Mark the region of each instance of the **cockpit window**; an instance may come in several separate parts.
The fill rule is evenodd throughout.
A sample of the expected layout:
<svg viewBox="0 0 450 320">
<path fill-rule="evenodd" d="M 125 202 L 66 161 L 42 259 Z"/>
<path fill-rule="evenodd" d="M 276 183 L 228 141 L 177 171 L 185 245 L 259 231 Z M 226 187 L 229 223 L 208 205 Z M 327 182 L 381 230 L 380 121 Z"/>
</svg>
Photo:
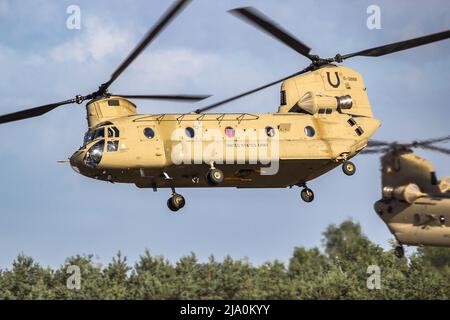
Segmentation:
<svg viewBox="0 0 450 320">
<path fill-rule="evenodd" d="M 105 137 L 105 128 L 99 128 L 94 131 L 94 139 L 103 138 Z"/>
<path fill-rule="evenodd" d="M 117 141 L 108 141 L 107 146 L 107 152 L 114 152 L 118 151 L 119 145 L 119 141 L 115 140 Z"/>
<path fill-rule="evenodd" d="M 107 129 L 108 133 L 108 138 L 113 138 L 114 137 L 114 133 L 112 129 L 113 128 L 109 128 Z"/>
<path fill-rule="evenodd" d="M 83 145 L 86 145 L 94 139 L 94 131 L 90 130 L 87 132 L 86 133 L 84 137 L 84 141 Z"/>
<path fill-rule="evenodd" d="M 112 130 L 114 131 L 114 135 L 117 139 L 118 137 L 119 139 L 120 133 L 117 127 L 112 127 Z"/>
<path fill-rule="evenodd" d="M 106 137 L 109 139 L 118 139 L 120 135 L 120 130 L 116 127 L 109 127 L 105 128 L 103 123 L 103 125 L 101 126 L 97 126 L 95 129 L 87 131 L 84 137 L 84 146 L 97 139 L 103 139 Z"/>
<path fill-rule="evenodd" d="M 104 138 L 104 128 L 98 128 L 100 129 L 90 130 L 87 132 L 86 133 L 84 137 L 84 141 L 83 144 L 84 146 L 88 144 L 94 140 L 101 138 Z"/>
</svg>

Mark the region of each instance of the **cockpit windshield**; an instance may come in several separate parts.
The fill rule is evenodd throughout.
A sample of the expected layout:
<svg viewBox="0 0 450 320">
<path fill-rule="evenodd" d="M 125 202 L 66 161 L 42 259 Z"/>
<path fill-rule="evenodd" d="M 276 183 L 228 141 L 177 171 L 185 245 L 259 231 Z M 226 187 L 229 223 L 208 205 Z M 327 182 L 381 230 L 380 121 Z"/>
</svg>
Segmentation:
<svg viewBox="0 0 450 320">
<path fill-rule="evenodd" d="M 85 146 L 91 142 L 98 139 L 103 139 L 107 136 L 110 139 L 119 138 L 120 133 L 118 129 L 118 128 L 113 126 L 109 127 L 101 126 L 103 127 L 98 127 L 90 130 L 85 133 L 84 139 L 83 146 Z"/>
</svg>

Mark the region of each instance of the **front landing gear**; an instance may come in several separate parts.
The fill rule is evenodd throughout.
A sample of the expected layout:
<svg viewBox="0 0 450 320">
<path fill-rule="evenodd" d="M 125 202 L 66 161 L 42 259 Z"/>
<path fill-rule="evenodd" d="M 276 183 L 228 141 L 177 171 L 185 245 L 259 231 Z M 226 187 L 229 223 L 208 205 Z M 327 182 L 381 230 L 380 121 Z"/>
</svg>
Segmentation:
<svg viewBox="0 0 450 320">
<path fill-rule="evenodd" d="M 356 167 L 353 163 L 349 161 L 345 161 L 342 165 L 342 169 L 345 175 L 350 176 L 354 175 L 356 171 Z"/>
<path fill-rule="evenodd" d="M 399 258 L 403 258 L 404 256 L 404 249 L 402 245 L 400 244 L 398 244 L 394 249 L 394 254 Z"/>
<path fill-rule="evenodd" d="M 314 194 L 312 190 L 306 187 L 303 188 L 300 194 L 300 195 L 303 201 L 304 201 L 308 203 L 312 202 L 314 199 Z"/>
<path fill-rule="evenodd" d="M 223 182 L 224 178 L 224 173 L 219 169 L 214 167 L 214 162 L 210 163 L 211 167 L 207 174 L 207 180 L 209 184 L 214 186 L 217 185 L 218 185 Z"/>
<path fill-rule="evenodd" d="M 184 207 L 186 202 L 184 197 L 181 195 L 176 193 L 174 187 L 172 190 L 172 196 L 168 199 L 167 204 L 168 207 L 171 211 L 176 212 L 183 208 Z"/>
</svg>

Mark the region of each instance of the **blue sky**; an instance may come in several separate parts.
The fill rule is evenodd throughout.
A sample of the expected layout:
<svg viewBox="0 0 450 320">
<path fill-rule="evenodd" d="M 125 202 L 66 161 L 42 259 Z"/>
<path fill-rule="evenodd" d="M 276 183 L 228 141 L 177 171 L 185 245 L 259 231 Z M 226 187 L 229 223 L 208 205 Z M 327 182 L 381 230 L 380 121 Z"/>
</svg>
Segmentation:
<svg viewBox="0 0 450 320">
<path fill-rule="evenodd" d="M 330 223 L 339 223 L 348 218 L 360 222 L 369 238 L 387 248 L 391 235 L 371 207 L 380 195 L 379 161 L 376 157 L 360 156 L 354 159 L 358 173 L 352 177 L 344 176 L 339 168 L 310 183 L 317 197 L 312 204 L 302 203 L 298 189 L 262 190 L 208 189 L 204 190 L 189 189 L 180 191 L 188 201 L 181 214 L 172 214 L 166 207 L 169 190 L 140 190 L 132 185 L 116 185 L 90 180 L 75 173 L 66 165 L 55 163 L 70 156 L 81 143 L 86 124 L 84 107 L 74 105 L 61 108 L 43 117 L 0 126 L 1 143 L 0 162 L 2 170 L 0 185 L 0 268 L 9 266 L 19 252 L 31 255 L 45 265 L 59 266 L 67 256 L 79 253 L 94 253 L 105 263 L 120 249 L 133 262 L 147 247 L 153 254 L 161 254 L 173 261 L 193 251 L 204 261 L 211 253 L 220 258 L 228 254 L 257 263 L 275 259 L 287 261 L 295 246 L 320 246 L 321 233 Z M 112 93 L 205 93 L 214 95 L 211 101 L 229 96 L 295 72 L 306 65 L 307 61 L 293 51 L 227 13 L 232 8 L 251 5 L 264 12 L 323 56 L 332 56 L 447 29 L 450 25 L 450 6 L 447 1 L 265 1 L 195 0 L 157 39 L 111 88 Z M 111 73 L 168 6 L 171 1 L 70 1 L 0 0 L 0 114 L 64 99 L 95 90 Z M 363 74 L 374 113 L 384 123 L 374 138 L 406 141 L 449 134 L 450 40 L 379 58 L 355 58 L 345 64 Z M 277 110 L 279 86 L 274 87 L 223 107 L 222 111 L 269 112 Z M 180 112 L 193 110 L 203 104 L 194 105 L 139 101 L 140 113 Z M 80 5 L 82 15 L 82 30 L 68 30 L 66 8 L 72 4 Z M 381 8 L 381 30 L 370 30 L 366 28 L 367 6 L 375 4 Z M 434 163 L 438 175 L 450 175 L 447 157 L 423 151 L 417 152 Z"/>
</svg>

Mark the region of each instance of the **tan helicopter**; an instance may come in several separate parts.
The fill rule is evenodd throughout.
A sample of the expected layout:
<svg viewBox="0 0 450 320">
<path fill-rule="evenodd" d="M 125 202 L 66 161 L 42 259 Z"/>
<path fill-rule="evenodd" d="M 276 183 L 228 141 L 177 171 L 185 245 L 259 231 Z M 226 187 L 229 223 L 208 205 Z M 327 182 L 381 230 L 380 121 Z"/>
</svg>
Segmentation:
<svg viewBox="0 0 450 320">
<path fill-rule="evenodd" d="M 176 211 L 185 206 L 185 198 L 176 192 L 175 188 L 186 187 L 282 188 L 296 186 L 302 186 L 301 198 L 308 203 L 314 199 L 313 191 L 305 186 L 307 182 L 341 165 L 345 174 L 350 175 L 355 174 L 355 166 L 348 160 L 364 149 L 369 139 L 380 126 L 380 121 L 373 116 L 362 76 L 350 68 L 334 65 L 354 56 L 376 57 L 450 38 L 450 30 L 430 35 L 325 59 L 310 54 L 310 48 L 279 27 L 253 8 L 234 9 L 232 13 L 251 22 L 310 60 L 310 64 L 305 68 L 293 74 L 255 89 L 185 114 L 137 114 L 136 105 L 128 99 L 169 99 L 189 101 L 201 100 L 207 96 L 163 96 L 113 95 L 108 92 L 109 87 L 136 58 L 187 4 L 189 0 L 179 0 L 168 10 L 106 82 L 96 91 L 85 96 L 79 95 L 72 99 L 0 116 L 0 123 L 9 122 L 39 116 L 60 106 L 89 100 L 86 106 L 89 127 L 82 147 L 70 157 L 70 164 L 75 171 L 87 177 L 115 183 L 132 183 L 141 188 L 172 188 L 172 194 L 167 203 L 170 210 Z M 204 113 L 209 110 L 282 82 L 281 101 L 277 112 L 264 114 L 232 113 Z"/>
<path fill-rule="evenodd" d="M 374 208 L 377 213 L 386 224 L 398 242 L 394 252 L 399 258 L 404 256 L 403 244 L 417 246 L 441 246 L 450 247 L 450 176 L 438 180 L 435 172 L 431 163 L 413 153 L 412 148 L 421 148 L 450 155 L 450 149 L 437 146 L 433 144 L 450 140 L 450 136 L 441 138 L 417 141 L 407 144 L 390 143 L 381 141 L 369 141 L 368 147 L 361 153 L 370 154 L 383 153 L 381 160 L 382 182 L 382 199 L 375 203 Z"/>
</svg>

